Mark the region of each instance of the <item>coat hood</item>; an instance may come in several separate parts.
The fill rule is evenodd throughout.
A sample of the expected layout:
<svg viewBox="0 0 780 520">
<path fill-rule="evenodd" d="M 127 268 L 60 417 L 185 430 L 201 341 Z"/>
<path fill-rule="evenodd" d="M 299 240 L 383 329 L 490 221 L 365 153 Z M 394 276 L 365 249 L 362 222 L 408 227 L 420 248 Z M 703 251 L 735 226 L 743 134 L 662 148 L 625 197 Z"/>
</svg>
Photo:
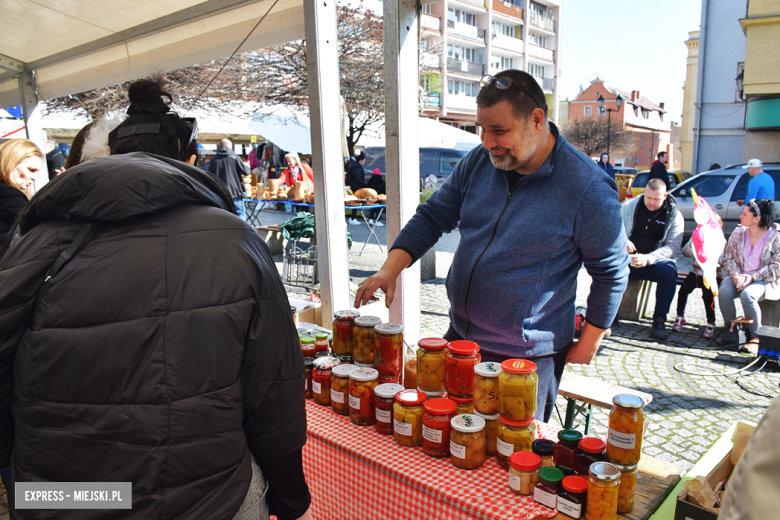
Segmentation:
<svg viewBox="0 0 780 520">
<path fill-rule="evenodd" d="M 79 165 L 58 176 L 41 189 L 28 204 L 20 219 L 20 230 L 23 235 L 41 221 L 56 219 L 110 221 L 118 221 L 163 210 L 170 207 L 186 205 L 203 205 L 216 207 L 235 213 L 234 203 L 221 182 L 214 176 L 189 164 L 165 157 L 141 152 L 135 152 L 95 159 Z"/>
</svg>

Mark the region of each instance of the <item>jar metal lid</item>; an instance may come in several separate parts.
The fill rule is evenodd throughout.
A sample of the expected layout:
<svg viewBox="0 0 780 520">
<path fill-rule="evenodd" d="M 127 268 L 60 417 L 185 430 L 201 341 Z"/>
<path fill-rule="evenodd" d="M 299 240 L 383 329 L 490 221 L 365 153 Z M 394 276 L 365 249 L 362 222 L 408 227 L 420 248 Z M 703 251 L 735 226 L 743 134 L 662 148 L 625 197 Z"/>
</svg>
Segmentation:
<svg viewBox="0 0 780 520">
<path fill-rule="evenodd" d="M 312 344 L 315 342 L 315 338 L 311 337 L 304 337 L 299 341 L 304 344 Z"/>
<path fill-rule="evenodd" d="M 326 351 L 320 351 L 315 354 L 315 358 L 330 357 L 333 355 L 330 352 Z"/>
<path fill-rule="evenodd" d="M 449 394 L 448 399 L 450 399 L 456 403 L 461 404 L 465 404 L 472 403 L 473 401 L 473 397 L 462 398 L 451 395 L 450 396 Z"/>
<path fill-rule="evenodd" d="M 352 371 L 353 371 L 359 368 L 354 365 L 350 364 L 341 364 L 331 369 L 334 376 L 341 377 L 345 377 L 349 376 Z"/>
<path fill-rule="evenodd" d="M 494 421 L 499 419 L 500 415 L 500 414 L 489 415 L 487 414 L 483 414 L 475 410 L 473 414 L 477 415 L 482 418 L 486 421 Z"/>
<path fill-rule="evenodd" d="M 642 409 L 645 405 L 644 401 L 641 397 L 631 394 L 618 394 L 613 397 L 613 402 L 614 404 L 623 408 L 634 409 Z"/>
<path fill-rule="evenodd" d="M 329 338 L 329 334 L 328 333 L 320 332 L 315 334 L 315 338 L 318 339 L 327 339 Z"/>
<path fill-rule="evenodd" d="M 307 368 L 312 368 L 314 364 L 315 358 L 311 357 L 305 357 L 303 358 L 304 362 L 304 367 Z"/>
<path fill-rule="evenodd" d="M 314 364 L 315 368 L 323 370 L 329 370 L 341 364 L 340 360 L 335 357 L 329 356 L 325 356 L 316 359 Z"/>
<path fill-rule="evenodd" d="M 532 451 L 540 456 L 549 456 L 553 455 L 554 451 L 555 442 L 551 440 L 545 439 L 539 439 L 532 442 Z"/>
<path fill-rule="evenodd" d="M 364 368 L 372 368 L 374 367 L 373 363 L 367 363 L 355 362 L 354 364 L 359 367 Z"/>
<path fill-rule="evenodd" d="M 558 485 L 563 479 L 565 475 L 562 470 L 555 467 L 544 467 L 539 470 L 539 478 L 547 484 L 552 485 Z"/>
<path fill-rule="evenodd" d="M 565 476 L 562 482 L 563 488 L 568 491 L 579 494 L 580 493 L 585 493 L 587 490 L 587 478 L 583 476 L 576 475 Z"/>
<path fill-rule="evenodd" d="M 351 364 L 353 361 L 353 356 L 347 355 L 337 355 L 339 356 L 335 356 L 340 360 L 342 364 Z"/>
<path fill-rule="evenodd" d="M 637 470 L 638 466 L 639 465 L 633 464 L 635 465 L 622 465 L 614 463 L 611 464 L 613 464 L 619 469 L 620 469 L 621 473 L 627 472 L 631 472 Z"/>
<path fill-rule="evenodd" d="M 413 389 L 409 389 L 407 390 L 403 390 L 398 392 L 395 396 L 396 401 L 403 405 L 410 406 L 419 405 L 423 403 L 427 400 L 427 396 L 423 393 Z"/>
<path fill-rule="evenodd" d="M 508 426 L 513 427 L 525 427 L 534 423 L 534 416 L 526 420 L 520 421 L 513 421 L 502 416 L 500 416 L 500 421 Z"/>
<path fill-rule="evenodd" d="M 350 380 L 361 381 L 371 381 L 377 379 L 378 375 L 378 371 L 376 369 L 364 367 L 357 367 L 349 374 Z"/>
<path fill-rule="evenodd" d="M 424 338 L 418 341 L 418 346 L 423 349 L 428 350 L 436 351 L 444 349 L 448 346 L 448 340 L 441 338 Z"/>
<path fill-rule="evenodd" d="M 595 462 L 591 464 L 588 474 L 598 480 L 607 481 L 611 481 L 619 479 L 621 473 L 617 466 L 611 463 L 603 462 Z"/>
<path fill-rule="evenodd" d="M 403 332 L 403 327 L 401 324 L 387 323 L 380 323 L 373 328 L 377 333 L 389 335 L 399 334 Z"/>
<path fill-rule="evenodd" d="M 356 318 L 362 316 L 358 311 L 348 310 L 344 310 L 335 312 L 335 319 L 350 319 L 354 320 Z"/>
<path fill-rule="evenodd" d="M 449 343 L 448 348 L 449 351 L 455 354 L 462 355 L 471 355 L 475 354 L 480 351 L 480 346 L 476 343 L 471 341 L 465 340 L 457 340 Z"/>
<path fill-rule="evenodd" d="M 485 362 L 477 364 L 474 368 L 474 372 L 479 375 L 483 377 L 496 377 L 503 371 L 500 363 L 494 362 Z"/>
<path fill-rule="evenodd" d="M 377 386 L 374 390 L 375 395 L 381 398 L 394 398 L 396 394 L 404 389 L 403 385 L 395 383 L 385 383 Z"/>
<path fill-rule="evenodd" d="M 606 443 L 601 439 L 594 437 L 583 437 L 579 443 L 579 447 L 584 451 L 590 453 L 598 454 L 603 452 L 606 448 Z"/>
<path fill-rule="evenodd" d="M 355 325 L 363 327 L 374 327 L 382 322 L 381 318 L 373 316 L 361 316 L 354 319 Z"/>
<path fill-rule="evenodd" d="M 462 414 L 456 416 L 451 419 L 451 425 L 455 430 L 466 433 L 474 433 L 483 430 L 485 426 L 485 422 L 483 418 L 473 414 Z"/>
<path fill-rule="evenodd" d="M 423 390 L 418 387 L 418 389 L 417 390 L 423 393 L 427 396 L 428 399 L 437 398 L 441 398 L 445 397 L 446 393 L 446 391 L 435 391 L 435 392 Z"/>
<path fill-rule="evenodd" d="M 428 399 L 424 404 L 425 411 L 434 415 L 449 415 L 455 413 L 457 407 L 456 403 L 448 399 L 440 398 L 434 398 L 432 399 Z"/>
<path fill-rule="evenodd" d="M 558 439 L 562 442 L 568 444 L 578 444 L 582 437 L 582 433 L 575 430 L 562 430 L 558 432 Z"/>
<path fill-rule="evenodd" d="M 541 463 L 541 460 L 539 456 L 531 452 L 523 451 L 517 451 L 510 456 L 509 463 L 515 470 L 519 471 L 530 472 L 538 470 Z"/>
<path fill-rule="evenodd" d="M 529 374 L 537 371 L 537 364 L 530 361 L 522 359 L 509 359 L 502 362 L 501 366 L 504 371 L 515 374 Z"/>
</svg>

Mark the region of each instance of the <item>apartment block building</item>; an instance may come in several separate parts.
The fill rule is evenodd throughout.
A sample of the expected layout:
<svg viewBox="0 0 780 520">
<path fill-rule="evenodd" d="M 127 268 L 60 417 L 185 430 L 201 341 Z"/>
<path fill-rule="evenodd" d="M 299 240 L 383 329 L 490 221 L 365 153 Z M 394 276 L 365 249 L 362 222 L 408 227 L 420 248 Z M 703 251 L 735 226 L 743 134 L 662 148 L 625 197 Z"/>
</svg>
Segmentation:
<svg viewBox="0 0 780 520">
<path fill-rule="evenodd" d="M 536 78 L 545 93 L 550 119 L 557 123 L 559 114 L 558 99 L 558 69 L 560 45 L 561 0 L 441 0 L 433 2 L 422 0 L 421 39 L 421 91 L 425 115 L 476 133 L 476 97 L 479 91 L 479 81 L 485 75 L 494 74 L 507 69 L 517 69 L 526 71 Z"/>
</svg>

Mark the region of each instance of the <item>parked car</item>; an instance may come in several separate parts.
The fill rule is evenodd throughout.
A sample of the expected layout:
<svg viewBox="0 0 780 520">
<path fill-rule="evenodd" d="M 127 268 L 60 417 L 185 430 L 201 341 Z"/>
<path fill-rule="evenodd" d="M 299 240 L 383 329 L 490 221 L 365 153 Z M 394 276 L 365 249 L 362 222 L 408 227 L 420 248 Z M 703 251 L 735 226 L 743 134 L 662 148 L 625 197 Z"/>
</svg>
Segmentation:
<svg viewBox="0 0 780 520">
<path fill-rule="evenodd" d="M 649 169 L 636 174 L 631 185 L 630 191 L 630 195 L 626 194 L 628 198 L 633 198 L 644 192 L 648 181 L 649 173 Z M 679 184 L 692 177 L 692 175 L 688 172 L 687 172 L 677 170 L 668 172 L 670 185 L 670 190 L 674 188 Z"/>
<path fill-rule="evenodd" d="M 618 187 L 619 197 L 619 201 L 623 201 L 626 197 L 628 191 L 635 176 L 638 172 L 637 168 L 619 167 L 614 167 L 613 169 L 615 176 L 615 180 Z"/>
<path fill-rule="evenodd" d="M 435 175 L 438 179 L 447 179 L 461 159 L 467 155 L 470 150 L 466 150 L 449 148 L 419 148 L 420 162 L 420 175 L 421 181 L 431 174 Z M 364 151 L 367 158 L 365 168 L 367 175 L 370 175 L 377 167 L 385 177 L 385 147 L 368 147 Z"/>
<path fill-rule="evenodd" d="M 720 216 L 723 222 L 724 235 L 728 238 L 739 224 L 739 217 L 743 210 L 750 177 L 747 170 L 747 165 L 743 164 L 706 172 L 697 175 L 680 184 L 670 192 L 676 199 L 685 220 L 685 234 L 684 241 L 688 239 L 697 225 L 693 218 L 694 203 L 691 193 L 692 188 L 696 191 L 697 195 L 704 197 L 709 204 Z M 764 163 L 764 171 L 773 178 L 775 185 L 775 203 L 774 216 L 777 221 L 780 217 L 780 210 L 778 203 L 780 199 L 780 163 Z"/>
</svg>

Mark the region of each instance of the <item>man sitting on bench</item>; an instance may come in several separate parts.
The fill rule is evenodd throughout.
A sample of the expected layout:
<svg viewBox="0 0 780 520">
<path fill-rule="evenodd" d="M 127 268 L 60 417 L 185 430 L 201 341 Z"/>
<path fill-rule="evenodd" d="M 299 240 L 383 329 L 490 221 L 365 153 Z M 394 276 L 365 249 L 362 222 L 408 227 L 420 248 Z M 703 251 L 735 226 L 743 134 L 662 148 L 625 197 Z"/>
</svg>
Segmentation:
<svg viewBox="0 0 780 520">
<path fill-rule="evenodd" d="M 653 179 L 648 182 L 645 192 L 621 208 L 621 215 L 628 240 L 627 248 L 631 261 L 629 279 L 647 280 L 656 282 L 656 300 L 653 316 L 652 335 L 653 339 L 666 340 L 669 334 L 665 329 L 665 321 L 675 294 L 677 274 L 676 258 L 681 246 L 684 227 L 684 219 L 678 208 L 675 198 L 667 194 L 665 183 L 659 179 Z"/>
</svg>

